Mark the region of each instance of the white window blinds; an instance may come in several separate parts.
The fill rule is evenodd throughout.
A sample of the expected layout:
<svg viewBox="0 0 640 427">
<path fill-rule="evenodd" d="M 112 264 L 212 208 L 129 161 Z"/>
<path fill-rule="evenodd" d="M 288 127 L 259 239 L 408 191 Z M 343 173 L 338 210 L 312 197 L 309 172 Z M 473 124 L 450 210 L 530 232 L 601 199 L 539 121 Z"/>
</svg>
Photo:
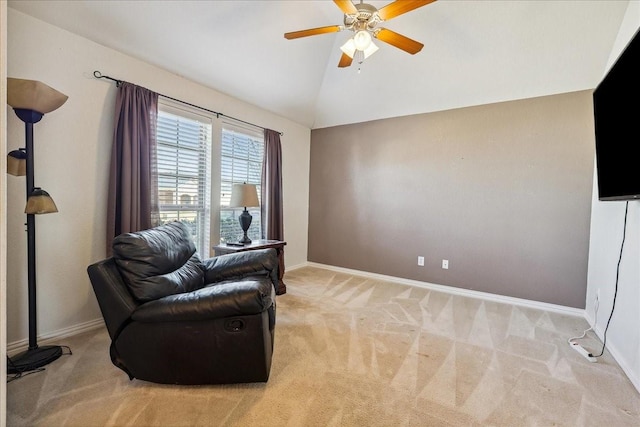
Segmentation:
<svg viewBox="0 0 640 427">
<path fill-rule="evenodd" d="M 220 236 L 221 242 L 237 242 L 244 234 L 240 227 L 238 218 L 244 208 L 229 208 L 232 184 L 237 183 L 255 184 L 260 199 L 261 187 L 261 176 L 264 146 L 263 132 L 261 128 L 247 126 L 224 122 L 222 126 L 221 157 L 220 226 Z M 247 208 L 253 217 L 251 225 L 248 231 L 248 237 L 252 240 L 261 239 L 260 208 Z"/>
<path fill-rule="evenodd" d="M 208 117 L 160 103 L 157 124 L 157 148 L 159 209 L 162 223 L 178 220 L 183 222 L 189 226 L 199 254 L 204 258 L 208 258 L 210 243 L 210 204 L 211 182 L 210 167 L 212 128 L 212 120 Z"/>
</svg>

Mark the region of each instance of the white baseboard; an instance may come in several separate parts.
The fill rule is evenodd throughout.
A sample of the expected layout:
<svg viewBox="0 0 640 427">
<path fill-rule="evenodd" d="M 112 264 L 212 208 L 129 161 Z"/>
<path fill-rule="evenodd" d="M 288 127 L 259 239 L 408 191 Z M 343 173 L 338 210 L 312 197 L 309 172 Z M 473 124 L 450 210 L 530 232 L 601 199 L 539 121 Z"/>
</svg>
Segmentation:
<svg viewBox="0 0 640 427">
<path fill-rule="evenodd" d="M 101 318 L 75 325 L 45 334 L 38 336 L 38 345 L 54 345 L 58 340 L 69 337 L 100 328 L 105 327 L 104 320 Z M 24 339 L 7 344 L 7 353 L 10 357 L 28 349 L 29 344 L 28 339 Z"/>
<path fill-rule="evenodd" d="M 639 393 L 640 393 L 640 379 L 626 361 L 623 355 L 615 345 L 608 340 L 606 344 L 606 349 L 613 357 Z M 602 343 L 604 339 L 604 330 L 601 325 L 594 325 L 595 319 L 590 313 L 586 312 L 585 317 L 587 321 Z"/>
<path fill-rule="evenodd" d="M 328 265 L 312 262 L 309 262 L 288 268 L 287 271 L 298 269 L 306 266 L 320 268 L 352 275 L 369 278 L 377 280 L 386 281 L 457 295 L 486 300 L 554 312 L 562 314 L 580 317 L 585 317 L 585 310 L 559 305 L 505 296 L 483 292 L 464 289 L 414 280 L 350 269 Z"/>
<path fill-rule="evenodd" d="M 309 266 L 310 266 L 310 263 L 308 262 L 302 262 L 304 263 L 297 264 L 293 266 L 287 266 L 285 270 L 286 271 L 291 271 Z"/>
</svg>

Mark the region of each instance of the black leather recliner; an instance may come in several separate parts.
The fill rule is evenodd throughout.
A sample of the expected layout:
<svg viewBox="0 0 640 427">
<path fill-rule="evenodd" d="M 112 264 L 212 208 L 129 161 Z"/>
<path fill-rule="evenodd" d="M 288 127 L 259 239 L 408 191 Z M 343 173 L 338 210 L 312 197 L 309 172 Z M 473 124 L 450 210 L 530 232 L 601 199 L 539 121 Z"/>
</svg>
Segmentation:
<svg viewBox="0 0 640 427">
<path fill-rule="evenodd" d="M 278 259 L 274 249 L 248 251 L 200 260 L 187 226 L 181 222 L 173 222 L 147 230 L 120 235 L 113 240 L 113 256 L 89 266 L 87 270 L 111 339 L 110 354 L 113 364 L 128 374 L 130 378 L 168 384 L 210 384 L 266 382 L 269 376 L 273 350 L 276 314 L 275 290 L 278 285 Z"/>
</svg>

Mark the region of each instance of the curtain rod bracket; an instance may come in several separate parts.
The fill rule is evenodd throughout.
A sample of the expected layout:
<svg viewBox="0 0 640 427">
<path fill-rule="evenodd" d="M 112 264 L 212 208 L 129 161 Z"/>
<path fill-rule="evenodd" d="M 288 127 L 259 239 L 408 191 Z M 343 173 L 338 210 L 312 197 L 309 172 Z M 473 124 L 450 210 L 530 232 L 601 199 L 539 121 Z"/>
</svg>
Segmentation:
<svg viewBox="0 0 640 427">
<path fill-rule="evenodd" d="M 123 81 L 116 79 L 106 75 L 103 75 L 100 71 L 96 70 L 93 73 L 94 77 L 100 79 L 104 78 L 112 81 L 116 83 L 116 87 L 119 87 Z"/>
</svg>

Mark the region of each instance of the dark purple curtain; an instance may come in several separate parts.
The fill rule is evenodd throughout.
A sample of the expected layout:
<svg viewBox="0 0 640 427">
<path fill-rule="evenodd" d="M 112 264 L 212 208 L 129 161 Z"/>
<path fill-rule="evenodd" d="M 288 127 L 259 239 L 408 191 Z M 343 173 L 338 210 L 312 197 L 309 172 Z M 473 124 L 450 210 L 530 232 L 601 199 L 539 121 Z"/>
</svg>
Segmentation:
<svg viewBox="0 0 640 427">
<path fill-rule="evenodd" d="M 261 192 L 261 213 L 262 235 L 265 239 L 284 241 L 283 216 L 282 183 L 282 154 L 280 137 L 280 133 L 269 129 L 265 129 L 264 136 L 264 153 L 262 173 Z"/>
<path fill-rule="evenodd" d="M 158 94 L 147 89 L 123 81 L 118 87 L 115 111 L 114 138 L 112 147 L 107 216 L 107 255 L 111 254 L 112 239 L 120 234 L 150 228 L 158 224 L 156 148 L 156 126 Z"/>
</svg>

